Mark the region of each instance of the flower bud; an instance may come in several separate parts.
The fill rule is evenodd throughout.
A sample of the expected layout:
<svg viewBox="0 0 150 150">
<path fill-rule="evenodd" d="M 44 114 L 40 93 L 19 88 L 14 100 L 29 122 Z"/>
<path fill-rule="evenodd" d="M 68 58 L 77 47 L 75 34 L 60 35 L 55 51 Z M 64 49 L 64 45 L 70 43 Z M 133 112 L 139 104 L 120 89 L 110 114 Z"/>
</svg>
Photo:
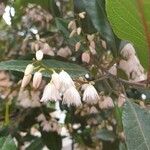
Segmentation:
<svg viewBox="0 0 150 150">
<path fill-rule="evenodd" d="M 68 29 L 75 29 L 76 28 L 76 24 L 74 20 L 70 21 L 68 25 Z"/>
<path fill-rule="evenodd" d="M 87 35 L 87 38 L 89 42 L 93 41 L 94 39 L 94 34 L 90 35 Z"/>
<path fill-rule="evenodd" d="M 40 72 L 36 72 L 33 77 L 33 86 L 36 90 L 40 85 L 42 80 L 42 73 Z"/>
<path fill-rule="evenodd" d="M 80 49 L 81 43 L 79 42 L 77 42 L 75 46 L 75 51 L 78 51 Z"/>
<path fill-rule="evenodd" d="M 73 29 L 69 36 L 69 38 L 73 37 L 75 35 L 76 31 L 76 29 Z"/>
<path fill-rule="evenodd" d="M 96 54 L 96 52 L 95 47 L 96 49 L 95 43 L 96 42 L 92 41 L 91 40 L 89 48 L 91 53 L 94 55 Z"/>
<path fill-rule="evenodd" d="M 36 53 L 36 58 L 39 62 L 40 61 L 43 59 L 43 54 L 42 50 L 38 50 Z"/>
<path fill-rule="evenodd" d="M 29 83 L 32 77 L 32 75 L 30 74 L 26 75 L 25 74 L 22 80 L 21 87 L 21 88 L 25 88 Z"/>
<path fill-rule="evenodd" d="M 82 12 L 78 14 L 81 19 L 84 19 L 86 14 L 86 12 Z"/>
<path fill-rule="evenodd" d="M 90 61 L 90 55 L 88 51 L 87 51 L 83 53 L 82 52 L 82 56 L 81 59 L 82 57 L 82 62 L 87 63 L 87 65 Z"/>
<path fill-rule="evenodd" d="M 82 30 L 81 27 L 78 27 L 77 30 L 77 34 L 80 35 Z"/>
<path fill-rule="evenodd" d="M 102 44 L 102 46 L 105 50 L 107 47 L 106 42 L 103 40 L 101 40 Z"/>
<path fill-rule="evenodd" d="M 28 64 L 26 68 L 24 74 L 26 75 L 24 76 L 31 74 L 32 74 L 34 67 L 32 64 Z"/>
</svg>

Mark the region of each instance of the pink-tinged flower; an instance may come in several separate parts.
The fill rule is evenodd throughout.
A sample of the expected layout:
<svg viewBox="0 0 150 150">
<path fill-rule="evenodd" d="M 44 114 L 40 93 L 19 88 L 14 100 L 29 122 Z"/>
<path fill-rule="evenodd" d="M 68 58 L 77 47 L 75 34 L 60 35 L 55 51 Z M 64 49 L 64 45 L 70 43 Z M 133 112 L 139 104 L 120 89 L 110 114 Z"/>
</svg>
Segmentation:
<svg viewBox="0 0 150 150">
<path fill-rule="evenodd" d="M 55 86 L 59 91 L 60 85 L 60 81 L 59 74 L 55 72 L 54 72 L 51 77 L 51 81 Z"/>
<path fill-rule="evenodd" d="M 93 104 L 97 103 L 100 98 L 94 86 L 90 84 L 87 84 L 89 85 L 85 85 L 87 86 L 84 91 L 83 96 L 83 101 L 87 102 L 85 103 Z"/>
<path fill-rule="evenodd" d="M 63 70 L 59 73 L 60 85 L 60 92 L 63 93 L 69 88 L 73 86 L 74 87 L 75 87 L 74 83 L 72 79 L 68 73 Z"/>
<path fill-rule="evenodd" d="M 61 99 L 60 95 L 58 90 L 53 83 L 50 83 L 46 85 L 44 90 L 43 95 L 40 101 L 41 102 L 46 102 L 50 100 L 51 101 L 56 101 Z"/>
<path fill-rule="evenodd" d="M 24 74 L 27 75 L 32 74 L 33 70 L 34 70 L 34 66 L 32 64 L 28 64 L 26 67 Z"/>
<path fill-rule="evenodd" d="M 122 51 L 121 49 L 121 54 L 124 58 L 128 59 L 132 56 L 135 55 L 135 50 L 132 44 L 128 43 L 123 47 Z"/>
<path fill-rule="evenodd" d="M 22 78 L 21 88 L 24 88 L 30 83 L 32 76 L 31 74 L 27 74 L 29 75 L 24 75 L 23 80 Z"/>
<path fill-rule="evenodd" d="M 42 73 L 40 72 L 36 72 L 33 77 L 33 86 L 36 90 L 40 85 L 42 80 Z"/>
<path fill-rule="evenodd" d="M 114 106 L 114 104 L 112 98 L 108 96 L 103 96 L 103 101 L 100 101 L 99 103 L 99 107 L 102 109 L 107 109 L 115 107 Z"/>
<path fill-rule="evenodd" d="M 76 88 L 72 86 L 73 87 L 68 88 L 64 94 L 63 97 L 63 104 L 67 104 L 68 106 L 72 105 L 76 106 L 80 106 L 82 103 L 81 102 L 81 98 L 79 93 L 76 89 Z"/>
<path fill-rule="evenodd" d="M 43 54 L 42 50 L 38 50 L 36 53 L 36 58 L 39 62 L 40 61 L 43 59 Z"/>
</svg>

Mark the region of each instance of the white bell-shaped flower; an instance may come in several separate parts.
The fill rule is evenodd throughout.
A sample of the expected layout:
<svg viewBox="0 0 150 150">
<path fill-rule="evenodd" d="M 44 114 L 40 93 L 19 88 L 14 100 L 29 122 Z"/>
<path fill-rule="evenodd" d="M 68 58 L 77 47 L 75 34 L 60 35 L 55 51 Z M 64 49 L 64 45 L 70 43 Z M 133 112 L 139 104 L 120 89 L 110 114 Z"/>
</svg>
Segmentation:
<svg viewBox="0 0 150 150">
<path fill-rule="evenodd" d="M 59 74 L 55 72 L 54 72 L 51 77 L 51 82 L 55 85 L 58 90 L 59 90 L 60 86 L 60 81 Z"/>
<path fill-rule="evenodd" d="M 46 102 L 50 100 L 51 101 L 56 101 L 61 99 L 60 95 L 58 90 L 52 82 L 48 84 L 45 86 L 45 87 L 42 98 L 41 98 L 40 102 Z"/>
<path fill-rule="evenodd" d="M 72 87 L 68 88 L 64 94 L 63 97 L 63 104 L 67 104 L 68 106 L 72 105 L 76 106 L 80 106 L 82 103 L 81 102 L 81 98 L 79 93 L 73 85 Z"/>
<path fill-rule="evenodd" d="M 73 86 L 74 87 L 75 87 L 74 83 L 72 79 L 68 73 L 63 70 L 59 73 L 60 85 L 60 92 L 63 93 L 69 88 Z"/>
<path fill-rule="evenodd" d="M 100 98 L 94 86 L 90 84 L 88 84 L 88 86 L 87 84 L 83 94 L 83 101 L 84 101 L 90 104 L 96 104 Z"/>
</svg>

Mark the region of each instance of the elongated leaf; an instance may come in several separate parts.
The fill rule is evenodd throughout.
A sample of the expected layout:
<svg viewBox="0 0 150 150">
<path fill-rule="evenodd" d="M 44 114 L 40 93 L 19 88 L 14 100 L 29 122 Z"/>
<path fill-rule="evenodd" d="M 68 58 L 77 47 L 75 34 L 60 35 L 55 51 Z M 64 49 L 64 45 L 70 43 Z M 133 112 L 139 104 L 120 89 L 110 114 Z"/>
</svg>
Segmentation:
<svg viewBox="0 0 150 150">
<path fill-rule="evenodd" d="M 148 49 L 146 41 L 146 39 L 143 28 L 143 25 L 140 18 L 138 14 L 139 14 L 137 7 L 136 0 L 107 0 L 106 8 L 107 10 L 108 17 L 112 25 L 113 29 L 118 36 L 119 38 L 133 42 L 133 43 L 136 48 L 138 56 L 139 57 L 141 62 L 146 69 L 148 66 Z M 143 2 L 148 1 L 146 0 Z"/>
<path fill-rule="evenodd" d="M 56 60 L 44 60 L 41 62 L 45 65 L 42 67 L 46 68 L 46 67 L 56 70 L 57 72 L 61 72 L 59 71 L 64 70 L 68 72 L 71 76 L 75 78 L 76 77 L 82 76 L 86 74 L 87 72 L 88 71 L 84 68 L 78 65 L 71 63 L 58 61 Z M 26 60 L 10 60 L 12 61 L 8 61 L 2 62 L 0 64 L 0 70 L 8 70 L 15 71 L 24 72 L 25 69 L 28 64 L 32 63 L 32 61 Z M 43 71 L 43 76 L 48 77 L 50 77 L 50 74 L 53 72 L 49 72 Z"/>
<path fill-rule="evenodd" d="M 139 106 L 128 100 L 125 105 L 124 107 L 123 118 L 123 124 L 126 137 L 126 142 L 128 150 L 150 150 L 150 141 L 149 143 L 150 137 L 150 126 L 149 128 L 150 122 L 150 112 L 140 108 Z"/>
<path fill-rule="evenodd" d="M 107 19 L 106 13 L 105 10 L 105 0 L 90 0 L 92 1 L 86 0 L 82 0 L 84 4 L 86 11 L 90 17 L 91 20 L 95 28 L 106 41 L 108 46 L 110 47 L 108 48 L 111 48 L 114 55 L 115 56 L 119 55 L 118 54 L 118 47 L 117 47 L 119 39 L 118 41 L 118 39 L 114 34 L 110 25 Z"/>
<path fill-rule="evenodd" d="M 13 140 L 9 135 L 8 137 L 4 137 L 0 138 L 0 150 L 17 150 L 16 146 Z"/>
</svg>

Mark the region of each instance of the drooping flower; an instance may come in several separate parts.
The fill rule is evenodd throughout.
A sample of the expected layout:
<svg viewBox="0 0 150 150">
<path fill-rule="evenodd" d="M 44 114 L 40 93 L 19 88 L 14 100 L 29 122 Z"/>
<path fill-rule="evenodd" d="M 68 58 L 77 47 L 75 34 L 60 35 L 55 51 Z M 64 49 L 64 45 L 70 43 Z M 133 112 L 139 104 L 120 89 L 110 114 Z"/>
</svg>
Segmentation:
<svg viewBox="0 0 150 150">
<path fill-rule="evenodd" d="M 36 72 L 33 77 L 33 86 L 36 90 L 40 85 L 42 80 L 42 73 L 40 72 Z"/>
<path fill-rule="evenodd" d="M 49 83 L 46 85 L 41 99 L 40 102 L 46 102 L 50 100 L 51 101 L 56 101 L 61 99 L 60 95 L 58 90 L 52 82 L 50 83 Z"/>
<path fill-rule="evenodd" d="M 43 51 L 42 50 L 38 50 L 36 53 L 36 58 L 39 62 L 40 61 L 43 59 Z"/>
<path fill-rule="evenodd" d="M 58 90 L 59 90 L 60 86 L 60 81 L 59 74 L 55 72 L 54 71 L 51 77 L 51 82 L 55 85 Z"/>
<path fill-rule="evenodd" d="M 69 88 L 73 86 L 74 87 L 75 87 L 74 83 L 72 79 L 68 73 L 63 70 L 59 73 L 60 85 L 60 92 L 63 93 Z"/>
<path fill-rule="evenodd" d="M 72 105 L 76 106 L 80 106 L 82 103 L 81 102 L 81 98 L 79 93 L 73 85 L 72 87 L 68 88 L 64 94 L 63 97 L 63 104 L 67 104 L 68 106 Z"/>
<path fill-rule="evenodd" d="M 100 98 L 94 86 L 90 84 L 88 84 L 84 91 L 83 96 L 83 101 L 84 101 L 90 104 L 94 104 L 97 103 Z"/>
</svg>

